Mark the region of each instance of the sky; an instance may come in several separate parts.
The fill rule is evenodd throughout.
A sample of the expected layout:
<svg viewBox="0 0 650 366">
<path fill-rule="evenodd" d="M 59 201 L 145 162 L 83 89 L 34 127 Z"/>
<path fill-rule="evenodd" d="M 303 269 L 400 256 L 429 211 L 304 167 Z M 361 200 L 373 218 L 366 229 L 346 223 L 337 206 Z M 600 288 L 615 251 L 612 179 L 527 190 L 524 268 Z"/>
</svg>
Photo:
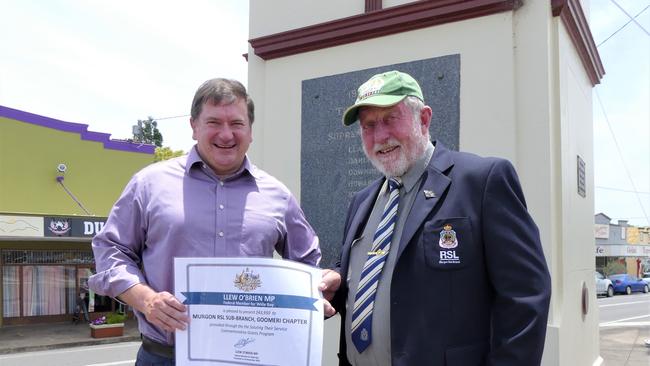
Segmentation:
<svg viewBox="0 0 650 366">
<path fill-rule="evenodd" d="M 164 145 L 187 151 L 193 144 L 188 114 L 194 93 L 201 83 L 213 77 L 229 77 L 247 84 L 247 63 L 243 56 L 248 50 L 248 1 L 201 0 L 181 1 L 121 0 L 109 1 L 87 0 L 0 0 L 0 42 L 2 53 L 0 60 L 0 105 L 67 121 L 88 124 L 90 130 L 111 133 L 113 138 L 132 138 L 132 126 L 149 116 L 159 119 L 159 126 L 164 138 Z M 183 116 L 179 118 L 161 118 Z"/>
<path fill-rule="evenodd" d="M 248 51 L 248 0 L 137 1 L 61 0 L 0 0 L 0 50 L 0 105 L 70 122 L 89 124 L 89 130 L 110 133 L 114 139 L 131 138 L 133 125 L 149 116 L 157 120 L 166 146 L 187 151 L 193 145 L 188 115 L 193 94 L 202 82 L 213 77 L 234 78 L 247 85 L 247 63 L 242 55 Z M 650 0 L 591 0 L 590 13 L 591 30 L 606 72 L 601 84 L 593 89 L 595 213 L 602 212 L 614 220 L 627 220 L 634 225 L 650 226 L 650 82 Z M 633 17 L 642 12 L 635 20 L 642 28 L 630 19 L 626 13 Z"/>
<path fill-rule="evenodd" d="M 604 213 L 615 221 L 624 219 L 637 226 L 648 226 L 650 213 L 650 34 L 650 0 L 592 0 L 590 11 L 591 30 L 606 73 L 600 84 L 593 89 L 595 211 Z M 630 19 L 626 13 L 633 17 L 642 12 L 635 20 L 642 28 L 633 21 L 621 29 Z"/>
</svg>

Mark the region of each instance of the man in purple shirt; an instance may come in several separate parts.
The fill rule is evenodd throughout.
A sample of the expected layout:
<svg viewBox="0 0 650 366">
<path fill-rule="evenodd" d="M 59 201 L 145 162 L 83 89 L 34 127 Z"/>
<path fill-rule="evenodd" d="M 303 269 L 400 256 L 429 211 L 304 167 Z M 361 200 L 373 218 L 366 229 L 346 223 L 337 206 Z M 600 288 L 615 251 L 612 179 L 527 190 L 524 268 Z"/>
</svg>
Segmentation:
<svg viewBox="0 0 650 366">
<path fill-rule="evenodd" d="M 143 344 L 138 353 L 137 365 L 174 365 L 174 329 L 184 329 L 189 321 L 185 307 L 173 294 L 173 257 L 271 257 L 275 249 L 283 258 L 317 266 L 321 257 L 318 239 L 295 199 L 286 186 L 251 163 L 245 155 L 252 140 L 252 124 L 254 120 L 254 105 L 244 86 L 235 80 L 211 79 L 200 86 L 193 98 L 190 121 L 196 143 L 188 155 L 148 166 L 135 174 L 114 206 L 102 232 L 95 237 L 92 244 L 98 272 L 89 279 L 89 285 L 97 293 L 117 298 L 134 308 L 143 338 Z"/>
</svg>

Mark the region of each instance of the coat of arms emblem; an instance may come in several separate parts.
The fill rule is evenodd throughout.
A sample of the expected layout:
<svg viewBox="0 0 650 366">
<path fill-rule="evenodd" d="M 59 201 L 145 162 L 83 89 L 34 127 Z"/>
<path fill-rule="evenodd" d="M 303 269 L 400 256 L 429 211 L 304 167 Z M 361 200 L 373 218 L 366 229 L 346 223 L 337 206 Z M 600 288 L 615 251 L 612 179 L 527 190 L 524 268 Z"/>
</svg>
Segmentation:
<svg viewBox="0 0 650 366">
<path fill-rule="evenodd" d="M 452 225 L 446 224 L 443 229 L 440 233 L 439 246 L 443 248 L 450 249 L 454 248 L 458 246 L 458 242 L 456 232 L 452 229 Z"/>
<path fill-rule="evenodd" d="M 256 289 L 261 286 L 262 283 L 259 274 L 256 274 L 248 268 L 247 268 L 239 274 L 235 274 L 234 286 L 243 291 L 248 292 Z"/>
<path fill-rule="evenodd" d="M 66 235 L 71 228 L 68 220 L 62 219 L 51 219 L 50 222 L 48 229 L 54 234 L 58 236 L 61 236 Z"/>
</svg>

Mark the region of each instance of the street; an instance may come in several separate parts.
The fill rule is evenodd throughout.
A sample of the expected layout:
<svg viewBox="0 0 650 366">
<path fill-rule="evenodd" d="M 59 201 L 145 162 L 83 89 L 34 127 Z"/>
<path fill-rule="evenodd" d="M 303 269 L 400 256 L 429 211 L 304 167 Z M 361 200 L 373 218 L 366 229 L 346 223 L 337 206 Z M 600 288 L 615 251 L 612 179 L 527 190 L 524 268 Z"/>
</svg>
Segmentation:
<svg viewBox="0 0 650 366">
<path fill-rule="evenodd" d="M 593 306 L 598 306 L 600 331 L 600 355 L 604 358 L 603 366 L 635 366 L 640 365 L 647 366 L 650 362 L 650 347 L 646 347 L 643 343 L 645 339 L 650 338 L 650 294 L 633 294 L 631 295 L 617 295 L 611 298 L 601 297 L 594 301 Z M 125 342 L 111 344 L 55 349 L 44 351 L 28 352 L 0 355 L 0 366 L 56 366 L 60 365 L 73 366 L 125 366 L 134 364 L 140 342 Z M 335 360 L 326 360 L 325 364 L 335 364 Z M 336 338 L 334 334 L 326 340 L 331 341 Z M 331 343 L 328 348 L 334 347 Z"/>
<path fill-rule="evenodd" d="M 134 365 L 140 342 L 126 342 L 111 344 L 94 346 L 76 347 L 34 352 L 0 355 L 0 365 L 5 366 L 54 366 L 58 365 L 75 366 L 121 366 Z"/>
<path fill-rule="evenodd" d="M 608 327 L 631 326 L 650 326 L 650 294 L 635 293 L 631 295 L 616 295 L 610 298 L 602 297 L 598 298 L 597 303 L 599 310 L 599 324 L 601 328 Z"/>
</svg>

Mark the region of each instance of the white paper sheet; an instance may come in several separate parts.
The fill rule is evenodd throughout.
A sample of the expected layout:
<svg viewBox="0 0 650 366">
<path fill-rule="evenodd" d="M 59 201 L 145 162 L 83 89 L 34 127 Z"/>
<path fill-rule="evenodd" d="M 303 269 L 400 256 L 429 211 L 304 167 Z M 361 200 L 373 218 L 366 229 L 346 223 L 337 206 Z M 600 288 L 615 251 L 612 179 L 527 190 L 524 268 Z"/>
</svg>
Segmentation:
<svg viewBox="0 0 650 366">
<path fill-rule="evenodd" d="M 188 305 L 189 325 L 185 331 L 176 331 L 176 365 L 266 365 L 321 366 L 323 337 L 323 302 L 318 288 L 321 278 L 321 270 L 300 263 L 278 259 L 260 258 L 175 258 L 175 296 Z"/>
</svg>

